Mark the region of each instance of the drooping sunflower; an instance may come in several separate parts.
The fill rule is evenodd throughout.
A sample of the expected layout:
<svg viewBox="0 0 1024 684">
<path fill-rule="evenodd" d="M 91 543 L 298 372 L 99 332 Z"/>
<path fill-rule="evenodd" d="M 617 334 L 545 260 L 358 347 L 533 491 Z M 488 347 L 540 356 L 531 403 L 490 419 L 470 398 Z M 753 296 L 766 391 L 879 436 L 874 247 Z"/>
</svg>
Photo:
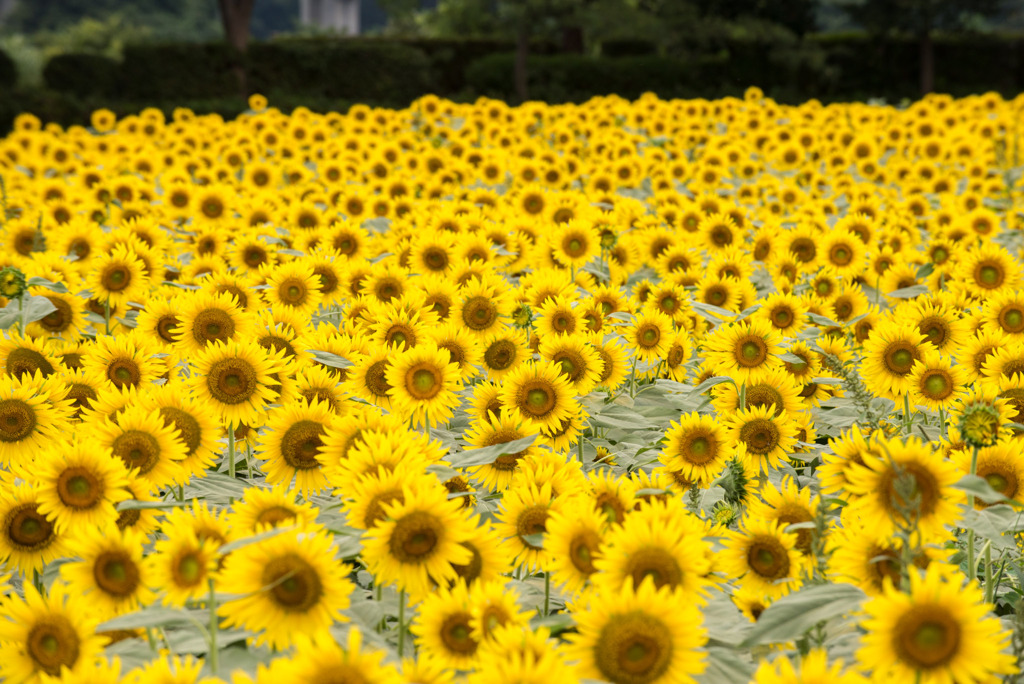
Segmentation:
<svg viewBox="0 0 1024 684">
<path fill-rule="evenodd" d="M 257 632 L 256 643 L 282 649 L 294 644 L 300 635 L 320 638 L 333 623 L 347 620 L 341 612 L 349 606 L 349 596 L 354 587 L 347 577 L 350 567 L 336 560 L 331 536 L 325 532 L 285 532 L 237 549 L 227 556 L 216 578 L 219 587 L 236 595 L 235 599 L 224 601 L 217 610 L 225 625 Z"/>
<path fill-rule="evenodd" d="M 911 376 L 916 361 L 920 360 L 927 351 L 935 351 L 934 346 L 927 342 L 927 337 L 914 326 L 893 320 L 880 321 L 864 343 L 864 357 L 862 365 L 864 383 L 875 395 L 897 400 L 910 393 L 911 387 Z"/>
<path fill-rule="evenodd" d="M 874 677 L 890 681 L 919 681 L 925 684 L 989 681 L 1001 674 L 1011 674 L 1017 671 L 1013 656 L 1006 653 L 1010 634 L 990 612 L 993 607 L 984 601 L 982 590 L 974 582 L 963 584 L 959 576 L 948 573 L 936 563 L 930 565 L 923 575 L 915 569 L 911 569 L 909 593 L 903 593 L 891 585 L 886 586 L 883 594 L 866 603 L 864 609 L 867 615 L 861 625 L 866 631 L 857 655 L 860 663 L 871 670 Z"/>
<path fill-rule="evenodd" d="M 621 589 L 607 587 L 590 593 L 579 602 L 580 609 L 575 612 L 578 633 L 570 636 L 569 656 L 577 661 L 578 677 L 622 684 L 662 684 L 693 682 L 706 668 L 706 657 L 702 649 L 707 639 L 698 607 L 682 592 L 676 592 L 667 587 L 657 588 L 652 580 L 646 579 L 636 588 L 630 579 Z"/>
<path fill-rule="evenodd" d="M 61 576 L 70 588 L 81 595 L 87 596 L 96 614 L 106 618 L 113 617 L 150 604 L 155 596 L 150 589 L 149 569 L 143 557 L 144 536 L 135 530 L 129 529 L 82 527 L 70 546 L 79 560 L 62 565 L 60 569 Z"/>
<path fill-rule="evenodd" d="M 721 565 L 721 569 L 732 577 L 740 578 L 740 585 L 774 599 L 796 590 L 801 584 L 801 574 L 806 571 L 808 562 L 796 551 L 797 534 L 784 532 L 785 524 L 778 521 L 762 520 L 748 516 L 738 530 L 726 533 L 725 549 L 718 561 Z"/>
<path fill-rule="evenodd" d="M 167 536 L 156 541 L 153 552 L 145 558 L 149 566 L 149 580 L 153 589 L 162 593 L 162 603 L 172 607 L 183 607 L 186 602 L 209 594 L 209 582 L 217 563 L 217 543 L 200 540 L 193 529 L 187 526 L 173 527 L 167 526 L 164 531 Z"/>
<path fill-rule="evenodd" d="M 504 379 L 500 396 L 502 404 L 521 417 L 531 420 L 543 428 L 558 428 L 561 422 L 571 415 L 574 403 L 571 388 L 557 365 L 547 361 L 533 362 L 529 361 L 524 363 Z"/>
<path fill-rule="evenodd" d="M 324 444 L 323 438 L 334 417 L 326 405 L 320 402 L 300 403 L 280 407 L 271 413 L 265 432 L 261 433 L 257 458 L 266 462 L 262 465 L 268 484 L 280 484 L 286 487 L 294 486 L 306 496 L 319 493 L 327 487 L 327 480 L 323 473 L 318 456 Z"/>
<path fill-rule="evenodd" d="M 660 462 L 674 471 L 679 471 L 690 481 L 708 484 L 720 475 L 726 464 L 733 454 L 725 427 L 711 415 L 692 412 L 681 416 L 678 421 L 673 421 L 666 433 Z"/>
<path fill-rule="evenodd" d="M 24 588 L 24 598 L 12 594 L 4 602 L 4 620 L 0 620 L 0 679 L 11 682 L 40 682 L 44 677 L 71 681 L 87 672 L 92 663 L 100 657 L 107 639 L 94 633 L 99 618 L 90 608 L 89 602 L 61 582 L 55 582 L 44 597 L 29 582 Z"/>
<path fill-rule="evenodd" d="M 705 363 L 717 375 L 723 375 L 731 377 L 738 382 L 748 382 L 763 372 L 781 367 L 782 363 L 778 356 L 782 353 L 781 343 L 782 334 L 767 321 L 762 319 L 750 319 L 737 323 L 724 324 L 706 339 L 704 351 Z"/>
<path fill-rule="evenodd" d="M 227 343 L 212 343 L 192 357 L 196 372 L 191 381 L 195 392 L 217 410 L 222 421 L 229 425 L 248 424 L 262 424 L 262 414 L 278 394 L 273 388 L 275 383 L 272 374 L 279 372 L 283 363 L 281 354 L 268 351 L 251 341 L 234 341 Z"/>
<path fill-rule="evenodd" d="M 728 419 L 727 426 L 730 443 L 736 450 L 736 455 L 752 473 L 767 472 L 779 468 L 782 460 L 794 451 L 797 431 L 796 423 L 788 413 L 784 412 L 777 415 L 771 406 L 760 406 L 738 411 Z"/>
<path fill-rule="evenodd" d="M 177 315 L 170 332 L 174 340 L 175 347 L 183 354 L 191 354 L 204 350 L 207 346 L 216 342 L 227 343 L 233 340 L 245 340 L 252 330 L 254 324 L 253 317 L 243 309 L 229 293 L 213 294 L 201 291 L 189 296 L 179 297 L 177 303 Z M 166 315 L 163 320 L 166 326 L 172 326 L 172 319 Z"/>
<path fill-rule="evenodd" d="M 102 527 L 115 522 L 118 516 L 115 505 L 130 496 L 124 488 L 128 483 L 128 473 L 121 461 L 87 437 L 83 436 L 69 443 L 57 443 L 37 456 L 31 470 L 30 476 L 36 488 L 39 503 L 38 510 L 48 518 L 61 533 L 81 526 Z"/>
<path fill-rule="evenodd" d="M 415 347 L 394 355 L 385 373 L 385 377 L 394 410 L 411 419 L 414 425 L 425 425 L 429 427 L 450 420 L 458 403 L 457 393 L 462 387 L 461 375 L 457 364 L 450 362 L 450 356 L 430 340 Z"/>
<path fill-rule="evenodd" d="M 160 488 L 184 480 L 185 472 L 180 462 L 185 459 L 187 448 L 176 428 L 165 423 L 159 411 L 136 405 L 127 407 L 111 421 L 93 424 L 94 434 L 100 447 L 109 450 L 114 456 L 122 461 L 126 469 L 136 471 L 135 475 L 145 480 L 154 488 Z"/>
<path fill-rule="evenodd" d="M 891 534 L 900 526 L 912 525 L 925 534 L 939 534 L 945 525 L 953 523 L 958 517 L 957 507 L 963 496 L 951 486 L 960 478 L 956 466 L 942 458 L 942 454 L 914 436 L 904 440 L 875 438 L 875 448 L 869 453 L 862 454 L 863 465 L 853 465 L 847 473 L 849 480 L 848 489 L 859 497 L 850 504 L 850 514 L 858 515 L 865 526 L 882 535 Z M 908 497 L 907 491 L 912 491 L 914 495 Z"/>
</svg>

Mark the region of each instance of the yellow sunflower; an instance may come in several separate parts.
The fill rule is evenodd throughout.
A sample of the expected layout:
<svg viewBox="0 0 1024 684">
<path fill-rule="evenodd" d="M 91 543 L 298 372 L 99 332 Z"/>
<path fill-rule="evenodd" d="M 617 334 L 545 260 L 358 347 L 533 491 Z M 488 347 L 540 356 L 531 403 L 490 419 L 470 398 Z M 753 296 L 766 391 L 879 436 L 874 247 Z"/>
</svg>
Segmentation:
<svg viewBox="0 0 1024 684">
<path fill-rule="evenodd" d="M 725 427 L 711 415 L 692 412 L 681 416 L 678 421 L 673 421 L 666 432 L 660 462 L 671 470 L 681 472 L 689 481 L 702 483 L 706 485 L 718 477 L 723 471 L 727 462 L 733 454 Z"/>
<path fill-rule="evenodd" d="M 457 393 L 462 387 L 461 375 L 457 364 L 450 362 L 450 356 L 439 348 L 434 342 L 429 341 L 394 355 L 385 373 L 385 377 L 394 409 L 411 420 L 413 425 L 430 427 L 450 420 L 459 401 Z"/>
<path fill-rule="evenodd" d="M 124 488 L 128 483 L 128 473 L 121 461 L 94 441 L 84 436 L 69 443 L 60 443 L 37 455 L 29 476 L 36 487 L 39 504 L 38 510 L 50 520 L 59 531 L 73 530 L 81 526 L 102 527 L 115 522 L 118 516 L 115 506 L 130 496 Z"/>
<path fill-rule="evenodd" d="M 769 521 L 748 516 L 738 530 L 726 533 L 725 549 L 718 561 L 721 570 L 739 579 L 741 586 L 760 593 L 773 599 L 787 594 L 799 588 L 802 582 L 802 576 L 808 568 L 808 562 L 796 551 L 797 534 L 784 532 L 786 524 L 775 520 Z"/>
<path fill-rule="evenodd" d="M 268 484 L 281 484 L 288 488 L 295 482 L 295 487 L 307 497 L 320 492 L 327 487 L 327 480 L 322 471 L 318 456 L 324 444 L 323 438 L 334 417 L 326 405 L 318 402 L 310 403 L 302 402 L 282 407 L 271 412 L 266 429 L 260 436 L 258 459 L 265 461 L 263 468 Z"/>
<path fill-rule="evenodd" d="M 180 462 L 186 458 L 187 450 L 178 430 L 164 422 L 159 410 L 149 410 L 141 406 L 128 406 L 111 421 L 93 424 L 96 441 L 101 448 L 109 450 L 114 456 L 122 461 L 126 469 L 135 471 L 135 475 L 149 483 L 152 488 L 158 489 L 184 480 L 185 472 Z"/>
<path fill-rule="evenodd" d="M 70 588 L 80 595 L 87 596 L 95 613 L 107 619 L 133 610 L 140 606 L 149 606 L 155 595 L 150 589 L 149 568 L 143 557 L 144 536 L 135 530 L 129 529 L 82 527 L 73 542 L 72 548 L 79 560 L 63 564 L 60 569 L 61 576 Z"/>
<path fill-rule="evenodd" d="M 704 350 L 705 363 L 717 375 L 725 375 L 733 378 L 738 382 L 749 382 L 760 373 L 781 367 L 782 363 L 778 356 L 782 353 L 781 342 L 782 334 L 767 321 L 762 319 L 749 319 L 738 323 L 725 324 L 716 329 L 714 333 L 706 339 Z"/>
<path fill-rule="evenodd" d="M 162 593 L 162 603 L 172 607 L 183 607 L 187 601 L 199 599 L 209 594 L 209 582 L 218 560 L 216 543 L 200 541 L 192 527 L 165 527 L 166 537 L 156 541 L 153 551 L 146 559 L 149 566 L 149 580 L 152 588 Z"/>
<path fill-rule="evenodd" d="M 175 346 L 182 354 L 187 355 L 202 351 L 208 346 L 216 342 L 227 343 L 233 340 L 245 340 L 252 332 L 254 325 L 253 317 L 239 306 L 234 297 L 229 293 L 213 294 L 206 292 L 199 292 L 189 296 L 178 297 L 176 304 L 176 317 L 165 316 L 161 319 L 173 338 Z M 158 334 L 162 332 L 158 326 Z"/>
<path fill-rule="evenodd" d="M 767 473 L 779 468 L 782 460 L 795 450 L 797 430 L 796 423 L 790 415 L 784 412 L 777 415 L 771 406 L 761 406 L 738 411 L 727 419 L 729 443 L 735 447 L 737 456 L 750 472 L 756 473 L 763 472 Z"/>
<path fill-rule="evenodd" d="M 30 571 L 41 571 L 46 564 L 67 554 L 66 535 L 60 533 L 40 510 L 40 496 L 36 489 L 27 483 L 21 483 L 13 486 L 7 486 L 0 496 L 0 556 L 6 560 L 7 567 L 25 575 Z"/>
<path fill-rule="evenodd" d="M 500 395 L 501 403 L 518 416 L 532 421 L 543 428 L 557 428 L 563 420 L 570 417 L 574 403 L 571 387 L 560 371 L 560 366 L 547 361 L 533 362 L 529 361 L 524 363 L 504 379 Z"/>
<path fill-rule="evenodd" d="M 273 387 L 275 383 L 272 375 L 280 371 L 283 363 L 281 355 L 269 352 L 252 341 L 234 341 L 227 343 L 212 343 L 192 357 L 196 372 L 191 381 L 195 392 L 217 410 L 222 421 L 228 425 L 249 424 L 262 425 L 263 419 L 262 414 L 278 395 Z"/>
</svg>

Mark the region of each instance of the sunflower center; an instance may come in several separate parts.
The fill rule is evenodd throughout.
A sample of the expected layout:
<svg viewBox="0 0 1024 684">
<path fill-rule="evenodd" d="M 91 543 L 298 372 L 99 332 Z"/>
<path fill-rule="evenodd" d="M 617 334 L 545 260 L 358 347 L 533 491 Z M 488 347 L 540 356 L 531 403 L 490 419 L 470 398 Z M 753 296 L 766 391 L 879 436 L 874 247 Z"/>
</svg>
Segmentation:
<svg viewBox="0 0 1024 684">
<path fill-rule="evenodd" d="M 307 300 L 308 292 L 305 283 L 297 279 L 287 279 L 278 287 L 278 293 L 282 303 L 292 306 L 300 306 Z"/>
<path fill-rule="evenodd" d="M 93 473 L 82 467 L 71 467 L 62 472 L 57 481 L 57 493 L 62 502 L 70 508 L 84 509 L 93 507 L 100 502 L 103 491 L 102 485 Z"/>
<path fill-rule="evenodd" d="M 701 432 L 699 433 L 686 435 L 681 442 L 679 452 L 683 459 L 688 463 L 695 466 L 702 466 L 714 460 L 718 454 L 718 446 L 717 441 L 712 435 Z"/>
<path fill-rule="evenodd" d="M 566 350 L 558 353 L 553 356 L 552 361 L 559 364 L 562 374 L 566 376 L 570 382 L 575 383 L 581 379 L 584 375 L 586 370 L 586 363 L 582 355 L 575 352 Z"/>
<path fill-rule="evenodd" d="M 758 456 L 766 456 L 778 446 L 780 435 L 778 428 L 770 419 L 756 418 L 743 425 L 740 431 L 740 440 L 744 442 L 748 451 Z"/>
<path fill-rule="evenodd" d="M 597 556 L 601 541 L 601 537 L 592 530 L 584 530 L 573 537 L 570 543 L 570 560 L 573 566 L 582 574 L 588 576 L 597 571 L 593 563 L 593 559 Z"/>
<path fill-rule="evenodd" d="M 939 484 L 934 475 L 925 466 L 915 462 L 907 462 L 887 470 L 882 479 L 880 488 L 884 506 L 897 519 L 902 519 L 912 510 L 911 517 L 919 518 L 927 516 L 933 513 L 939 501 Z M 896 482 L 902 476 L 907 481 L 904 487 L 897 487 Z"/>
<path fill-rule="evenodd" d="M 504 370 L 510 367 L 517 357 L 517 351 L 516 346 L 511 340 L 503 339 L 493 342 L 487 349 L 484 354 L 484 360 L 485 364 L 489 369 L 498 370 Z"/>
<path fill-rule="evenodd" d="M 443 529 L 439 520 L 433 515 L 424 511 L 414 511 L 404 516 L 396 522 L 389 541 L 389 548 L 392 556 L 401 563 L 412 564 L 418 564 L 426 562 L 434 553 L 443 536 Z"/>
<path fill-rule="evenodd" d="M 569 235 L 563 241 L 562 246 L 564 251 L 569 257 L 574 259 L 582 257 L 586 253 L 587 243 L 586 238 L 580 235 Z"/>
<path fill-rule="evenodd" d="M 119 551 L 107 551 L 100 554 L 94 562 L 94 579 L 98 587 L 107 594 L 117 598 L 122 598 L 131 596 L 139 586 L 140 580 L 139 568 L 133 559 L 123 552 Z"/>
<path fill-rule="evenodd" d="M 275 603 L 286 612 L 306 613 L 320 602 L 323 592 L 320 575 L 310 563 L 294 554 L 288 554 L 271 560 L 263 570 L 262 584 L 270 589 L 270 595 Z"/>
<path fill-rule="evenodd" d="M 127 358 L 113 360 L 108 366 L 107 373 L 108 378 L 116 387 L 121 388 L 125 386 L 136 386 L 140 382 L 141 376 L 141 370 L 138 365 L 133 359 Z"/>
<path fill-rule="evenodd" d="M 740 365 L 747 368 L 751 368 L 759 366 L 766 361 L 768 354 L 768 348 L 766 343 L 760 337 L 746 337 L 738 340 L 735 346 L 736 354 L 735 353 L 736 360 Z"/>
<path fill-rule="evenodd" d="M 295 519 L 296 515 L 294 511 L 284 506 L 272 506 L 260 512 L 256 519 L 256 524 L 274 527 L 284 522 Z"/>
<path fill-rule="evenodd" d="M 118 292 L 128 287 L 131 280 L 131 276 L 128 270 L 124 266 L 117 264 L 106 267 L 101 276 L 101 284 L 104 289 L 113 292 Z"/>
<path fill-rule="evenodd" d="M 26 646 L 27 653 L 40 670 L 53 677 L 59 676 L 63 668 L 72 668 L 78 661 L 80 649 L 80 639 L 74 627 L 65 616 L 50 614 L 37 618 L 35 623 L 29 631 Z"/>
<path fill-rule="evenodd" d="M 54 372 L 54 368 L 50 361 L 41 353 L 33 349 L 17 348 L 9 352 L 6 362 L 6 368 L 7 374 L 16 377 L 20 377 L 26 374 L 31 375 L 38 371 L 44 376 L 48 376 Z"/>
<path fill-rule="evenodd" d="M 492 301 L 486 297 L 480 296 L 476 296 L 469 299 L 463 306 L 463 313 L 462 318 L 466 326 L 473 330 L 485 330 L 491 327 L 498 317 L 498 313 L 497 309 Z"/>
<path fill-rule="evenodd" d="M 747 388 L 745 399 L 747 406 L 751 408 L 774 407 L 774 415 L 777 416 L 781 414 L 784 409 L 784 399 L 779 391 L 775 388 L 768 384 L 758 384 Z"/>
<path fill-rule="evenodd" d="M 536 545 L 526 540 L 524 537 L 537 534 L 542 534 L 546 532 L 546 523 L 549 516 L 549 511 L 546 505 L 537 504 L 525 508 L 518 516 L 516 520 L 516 529 L 522 543 L 530 549 L 539 550 L 543 546 Z"/>
<path fill-rule="evenodd" d="M 71 325 L 72 319 L 72 310 L 69 304 L 65 301 L 56 297 L 48 297 L 47 298 L 56 309 L 39 321 L 40 325 L 50 333 L 59 333 L 64 331 Z"/>
<path fill-rule="evenodd" d="M 158 441 L 152 434 L 139 430 L 128 430 L 114 439 L 111 448 L 114 455 L 120 458 L 128 469 L 139 468 L 139 474 L 143 476 L 152 471 L 159 461 L 160 457 L 160 446 Z"/>
<path fill-rule="evenodd" d="M 180 587 L 195 587 L 204 577 L 203 566 L 200 560 L 194 552 L 187 552 L 179 558 L 172 568 L 173 582 Z"/>
<path fill-rule="evenodd" d="M 638 550 L 631 554 L 627 560 L 624 568 L 626 575 L 633 577 L 633 587 L 639 587 L 645 578 L 651 578 L 656 588 L 660 588 L 666 585 L 675 588 L 679 586 L 683 579 L 683 574 L 678 562 L 666 549 L 658 547 L 647 547 Z"/>
<path fill-rule="evenodd" d="M 406 388 L 411 396 L 418 400 L 429 400 L 438 394 L 442 387 L 440 374 L 434 366 L 426 364 L 419 364 L 406 371 Z"/>
<path fill-rule="evenodd" d="M 386 359 L 372 363 L 366 371 L 364 378 L 364 383 L 368 391 L 376 397 L 381 398 L 387 397 L 391 386 L 386 382 L 385 374 L 388 362 Z"/>
<path fill-rule="evenodd" d="M 471 544 L 466 542 L 460 542 L 460 545 L 470 551 L 472 555 L 471 559 L 468 563 L 464 565 L 453 563 L 451 564 L 457 575 L 465 580 L 469 584 L 479 577 L 483 568 L 483 557 L 477 548 Z"/>
<path fill-rule="evenodd" d="M 207 375 L 206 384 L 212 398 L 220 403 L 232 405 L 246 402 L 256 393 L 258 382 L 257 372 L 245 359 L 229 357 L 216 361 L 211 367 Z"/>
<path fill-rule="evenodd" d="M 171 427 L 177 430 L 180 438 L 186 447 L 188 456 L 194 455 L 201 443 L 201 426 L 194 416 L 179 408 L 171 406 L 160 407 L 160 414 L 166 426 Z"/>
<path fill-rule="evenodd" d="M 960 650 L 961 629 L 955 618 L 940 606 L 924 604 L 914 606 L 898 620 L 893 636 L 895 649 L 900 659 L 915 669 L 927 670 L 944 666 L 957 655 Z"/>
<path fill-rule="evenodd" d="M 999 318 L 1000 326 L 1006 331 L 1012 333 L 1019 333 L 1024 331 L 1024 311 L 1015 306 L 1007 306 L 999 314 Z"/>
<path fill-rule="evenodd" d="M 669 627 L 656 618 L 639 610 L 629 613 L 612 616 L 602 628 L 593 652 L 597 666 L 606 681 L 634 684 L 645 684 L 660 680 L 670 667 L 673 654 L 672 638 Z"/>
<path fill-rule="evenodd" d="M 556 397 L 552 389 L 549 385 L 538 380 L 528 384 L 524 389 L 523 394 L 525 401 L 520 402 L 520 408 L 531 415 L 536 417 L 540 417 L 549 413 L 554 409 L 556 401 Z"/>
<path fill-rule="evenodd" d="M 831 260 L 834 264 L 841 266 L 848 265 L 852 260 L 852 254 L 849 248 L 845 245 L 837 245 L 831 248 L 830 254 Z"/>
<path fill-rule="evenodd" d="M 637 339 L 639 346 L 647 349 L 655 347 L 659 342 L 661 335 L 660 329 L 655 326 L 649 325 L 641 329 Z"/>
<path fill-rule="evenodd" d="M 172 345 L 176 340 L 174 332 L 178 327 L 180 323 L 180 319 L 174 314 L 164 314 L 158 321 L 156 325 L 156 333 L 162 340 Z"/>
<path fill-rule="evenodd" d="M 471 637 L 470 621 L 472 617 L 470 613 L 460 611 L 445 618 L 440 631 L 442 641 L 449 652 L 460 655 L 471 655 L 477 650 L 478 642 Z"/>
<path fill-rule="evenodd" d="M 997 265 L 983 263 L 976 268 L 975 273 L 975 280 L 977 284 L 985 289 L 996 289 L 1001 285 L 1004 279 L 1003 270 Z"/>
<path fill-rule="evenodd" d="M 756 537 L 749 548 L 747 557 L 748 565 L 752 571 L 764 579 L 775 581 L 787 577 L 790 569 L 789 557 L 785 549 L 779 541 L 773 537 Z"/>
<path fill-rule="evenodd" d="M 9 512 L 3 523 L 3 532 L 7 538 L 8 543 L 20 550 L 29 551 L 36 551 L 46 547 L 54 540 L 53 526 L 45 517 L 38 512 L 36 503 L 26 503 L 16 507 Z"/>
<path fill-rule="evenodd" d="M 231 339 L 235 332 L 235 323 L 229 313 L 221 309 L 211 309 L 204 310 L 197 314 L 192 325 L 192 336 L 196 343 L 202 346 L 218 341 L 225 342 Z"/>
<path fill-rule="evenodd" d="M 928 398 L 934 400 L 941 400 L 949 397 L 953 390 L 952 380 L 944 370 L 932 370 L 925 374 L 922 384 L 923 394 Z"/>
<path fill-rule="evenodd" d="M 778 328 L 783 329 L 787 328 L 792 323 L 794 316 L 792 311 L 786 307 L 773 310 L 770 315 L 773 325 Z"/>
<path fill-rule="evenodd" d="M 19 442 L 29 437 L 34 431 L 37 424 L 36 412 L 32 406 L 22 400 L 13 398 L 0 400 L 0 442 L 9 443 Z"/>
<path fill-rule="evenodd" d="M 300 420 L 289 427 L 281 438 L 280 449 L 283 458 L 288 465 L 298 470 L 305 470 L 317 468 L 322 464 L 316 458 L 323 444 L 321 437 L 325 432 L 323 425 L 318 422 L 310 420 Z"/>
<path fill-rule="evenodd" d="M 918 358 L 918 353 L 915 347 L 905 342 L 897 341 L 890 343 L 883 353 L 883 362 L 887 370 L 892 374 L 903 376 L 909 374 L 912 370 L 914 363 Z"/>
</svg>

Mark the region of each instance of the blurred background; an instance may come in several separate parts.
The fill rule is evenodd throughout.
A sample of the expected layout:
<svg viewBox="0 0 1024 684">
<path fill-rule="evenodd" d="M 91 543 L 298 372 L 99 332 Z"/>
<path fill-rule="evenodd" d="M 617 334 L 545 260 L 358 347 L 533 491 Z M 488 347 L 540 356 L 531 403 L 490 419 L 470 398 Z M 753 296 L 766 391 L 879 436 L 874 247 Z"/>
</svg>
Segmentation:
<svg viewBox="0 0 1024 684">
<path fill-rule="evenodd" d="M 611 92 L 632 99 L 649 90 L 664 98 L 737 96 L 753 84 L 781 102 L 879 99 L 893 103 L 937 90 L 959 96 L 990 91 L 1011 95 L 1024 90 L 1024 0 L 0 0 L 0 130 L 6 130 L 17 111 L 27 110 L 58 124 L 81 123 L 92 109 L 105 105 L 121 115 L 150 105 L 169 110 L 178 105 L 231 117 L 245 109 L 245 94 L 260 92 L 285 111 L 300 105 L 319 111 L 343 109 L 354 103 L 400 107 L 428 92 L 465 102 L 484 95 L 515 103 L 529 99 L 574 103 Z"/>
</svg>

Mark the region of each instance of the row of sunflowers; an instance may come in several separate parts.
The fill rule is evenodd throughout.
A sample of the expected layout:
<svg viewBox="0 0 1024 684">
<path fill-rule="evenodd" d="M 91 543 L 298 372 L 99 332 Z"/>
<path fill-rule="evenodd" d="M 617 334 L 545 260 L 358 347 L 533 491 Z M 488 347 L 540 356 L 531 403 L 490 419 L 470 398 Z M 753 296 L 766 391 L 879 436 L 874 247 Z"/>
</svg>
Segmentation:
<svg viewBox="0 0 1024 684">
<path fill-rule="evenodd" d="M 910 106 L 777 104 L 752 87 L 743 99 L 671 101 L 606 97 L 575 105 L 456 103 L 425 96 L 400 112 L 355 105 L 347 114 L 281 113 L 257 95 L 237 120 L 149 110 L 121 119 L 100 109 L 87 127 L 62 128 L 23 114 L 0 144 L 0 556 L 4 570 L 0 622 L 0 680 L 7 682 L 302 682 L 448 684 L 759 682 L 1015 682 L 1024 653 L 1024 520 L 1024 308 L 1020 123 L 1024 98 L 931 96 Z"/>
</svg>

